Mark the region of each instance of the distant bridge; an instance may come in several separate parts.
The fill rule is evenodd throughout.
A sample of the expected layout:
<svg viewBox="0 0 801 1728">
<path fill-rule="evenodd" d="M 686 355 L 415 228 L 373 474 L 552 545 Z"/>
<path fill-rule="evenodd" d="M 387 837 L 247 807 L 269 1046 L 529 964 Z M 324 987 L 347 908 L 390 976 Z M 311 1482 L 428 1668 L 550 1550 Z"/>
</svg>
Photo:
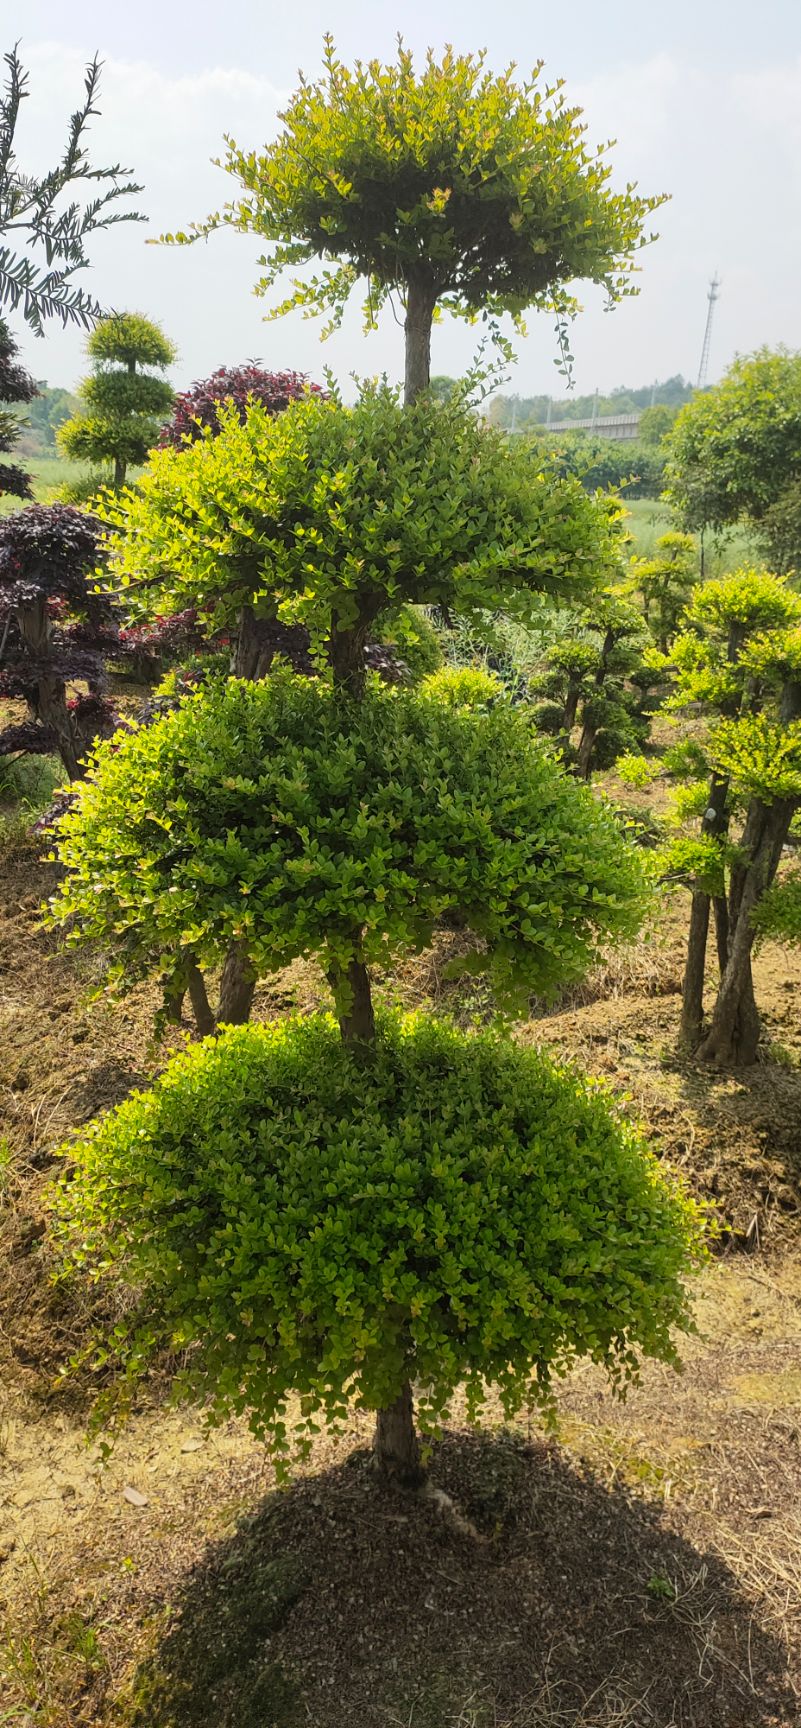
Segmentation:
<svg viewBox="0 0 801 1728">
<path fill-rule="evenodd" d="M 614 440 L 633 440 L 637 438 L 640 412 L 630 412 L 613 415 L 601 415 L 591 418 L 553 420 L 549 422 L 528 423 L 524 430 L 528 432 L 535 430 L 539 432 L 566 433 L 583 432 Z"/>
</svg>

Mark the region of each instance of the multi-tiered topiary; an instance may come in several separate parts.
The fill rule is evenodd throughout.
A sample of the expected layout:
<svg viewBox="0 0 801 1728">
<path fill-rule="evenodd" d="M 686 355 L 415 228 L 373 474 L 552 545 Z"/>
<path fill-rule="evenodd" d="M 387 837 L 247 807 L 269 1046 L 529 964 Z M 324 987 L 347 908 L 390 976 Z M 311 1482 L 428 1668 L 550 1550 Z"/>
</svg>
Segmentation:
<svg viewBox="0 0 801 1728">
<path fill-rule="evenodd" d="M 772 885 L 801 795 L 801 598 L 789 589 L 784 579 L 759 571 L 745 570 L 698 588 L 686 616 L 686 628 L 672 645 L 678 678 L 671 706 L 707 715 L 708 732 L 671 752 L 670 765 L 686 784 L 678 814 L 700 816 L 700 831 L 679 836 L 668 853 L 668 868 L 693 888 L 687 960 L 683 987 L 682 1036 L 706 1058 L 747 1064 L 755 1059 L 761 1030 L 750 965 L 759 904 Z M 720 982 L 711 1022 L 704 1037 L 703 998 L 707 941 L 711 912 L 714 916 Z M 739 816 L 743 824 L 735 842 L 731 827 Z"/>
<path fill-rule="evenodd" d="M 561 752 L 582 779 L 588 780 L 594 768 L 609 768 L 621 754 L 641 745 L 648 732 L 647 693 L 654 676 L 648 657 L 654 646 L 642 614 L 619 584 L 596 596 L 591 606 L 577 611 L 572 626 L 548 651 L 546 669 L 533 680 L 533 693 L 542 698 L 533 710 L 540 729 L 558 739 Z"/>
<path fill-rule="evenodd" d="M 124 486 L 128 467 L 141 465 L 158 438 L 161 425 L 173 402 L 173 390 L 161 374 L 175 357 L 176 349 L 156 324 L 136 313 L 114 313 L 100 320 L 87 341 L 87 352 L 94 367 L 80 389 L 84 410 L 63 424 L 57 433 L 59 446 L 68 457 L 101 465 L 88 481 L 76 490 L 91 495 L 109 482 L 118 490 Z"/>
<path fill-rule="evenodd" d="M 608 515 L 573 481 L 553 482 L 455 403 L 427 398 L 429 326 L 437 299 L 517 308 L 583 271 L 618 293 L 646 204 L 607 193 L 605 168 L 586 155 L 575 113 L 451 55 L 416 81 L 410 60 L 346 75 L 328 52 L 329 87 L 305 86 L 290 108 L 283 140 L 245 170 L 257 193 L 234 220 L 280 242 L 274 262 L 325 250 L 341 262 L 329 292 L 336 305 L 361 270 L 382 298 L 400 282 L 407 294 L 406 410 L 380 390 L 349 411 L 335 402 L 298 401 L 275 419 L 255 404 L 243 422 L 230 410 L 217 437 L 158 455 L 137 493 L 111 509 L 116 581 L 170 609 L 192 604 L 217 624 L 253 616 L 305 625 L 318 663 L 315 682 L 284 674 L 207 689 L 149 730 L 101 750 L 61 842 L 66 876 L 56 909 L 76 934 L 103 935 L 131 969 L 242 954 L 252 972 L 315 954 L 327 976 L 337 1017 L 224 1029 L 85 1136 L 62 1192 L 62 1226 L 72 1264 L 119 1271 L 130 1288 L 129 1324 L 114 1335 L 134 1378 L 160 1349 L 188 1346 L 188 1381 L 217 1410 L 242 1410 L 276 1450 L 357 1404 L 376 1412 L 376 1456 L 384 1473 L 410 1485 L 422 1475 L 411 1388 L 427 1427 L 442 1419 L 460 1382 L 474 1414 L 494 1383 L 508 1412 L 550 1397 L 551 1377 L 579 1355 L 604 1364 L 615 1381 L 634 1373 L 640 1352 L 675 1360 L 671 1329 L 689 1320 L 682 1275 L 698 1251 L 698 1219 L 603 1096 L 529 1049 L 374 1011 L 371 970 L 429 941 L 437 918 L 455 911 L 478 937 L 476 956 L 512 997 L 574 977 L 601 942 L 636 926 L 640 871 L 606 812 L 568 775 L 486 675 L 438 673 L 417 692 L 378 689 L 367 674 L 365 642 L 412 601 L 469 614 L 504 609 L 526 620 L 541 595 L 582 600 L 610 581 L 616 555 Z"/>
<path fill-rule="evenodd" d="M 630 566 L 631 581 L 642 597 L 644 614 L 661 654 L 667 654 L 690 598 L 698 573 L 698 554 L 695 540 L 692 535 L 677 531 L 670 531 L 658 537 L 652 555 L 647 558 L 633 557 Z"/>
<path fill-rule="evenodd" d="M 103 655 L 115 647 L 116 633 L 108 603 L 94 592 L 94 578 L 101 553 L 102 525 L 86 513 L 66 505 L 30 506 L 0 521 L 0 697 L 26 703 L 27 717 L 0 730 L 0 755 L 58 753 L 70 780 L 82 777 L 93 740 L 114 730 L 114 712 L 102 694 L 105 681 Z M 68 697 L 68 684 L 88 685 L 88 691 L 78 689 Z"/>
<path fill-rule="evenodd" d="M 316 955 L 331 987 L 337 1020 L 227 1032 L 102 1126 L 78 1156 L 83 1174 L 64 1191 L 78 1256 L 111 1260 L 140 1293 L 130 1339 L 131 1369 L 169 1342 L 197 1340 L 192 1379 L 222 1408 L 248 1408 L 256 1430 L 282 1445 L 290 1392 L 302 1393 L 303 1421 L 341 1414 L 349 1395 L 379 1411 L 376 1448 L 384 1470 L 410 1481 L 420 1476 L 409 1385 L 417 1381 L 424 1416 L 438 1417 L 462 1377 L 478 1403 L 480 1375 L 498 1381 L 510 1411 L 526 1396 L 547 1397 L 551 1372 L 579 1352 L 627 1372 L 639 1347 L 670 1359 L 669 1327 L 687 1319 L 679 1271 L 696 1238 L 693 1218 L 604 1102 L 533 1054 L 375 1015 L 370 970 L 430 942 L 437 919 L 454 910 L 479 938 L 474 963 L 487 967 L 508 1000 L 553 991 L 587 966 L 600 944 L 637 927 L 639 868 L 608 813 L 560 767 L 491 678 L 439 672 L 417 692 L 382 690 L 365 679 L 362 626 L 431 591 L 467 609 L 600 582 L 613 552 L 607 515 L 570 482 L 540 496 L 502 440 L 449 406 L 402 410 L 380 395 L 349 411 L 330 403 L 299 402 L 280 417 L 233 418 L 214 441 L 162 456 L 130 502 L 131 532 L 117 541 L 118 570 L 147 579 L 163 547 L 186 535 L 203 604 L 212 602 L 213 567 L 202 546 L 219 544 L 226 463 L 241 477 L 230 514 L 274 576 L 273 603 L 334 644 L 333 668 L 310 681 L 285 673 L 208 688 L 150 727 L 101 748 L 59 844 L 66 877 L 54 908 L 75 940 L 96 937 L 115 955 L 120 983 L 156 971 L 174 992 L 187 987 L 212 1026 L 201 972 L 226 957 L 218 1020 L 247 1015 L 256 975 Z M 260 521 L 247 479 L 246 448 L 259 466 Z M 100 1166 L 121 1173 L 138 1159 L 132 1182 L 96 1183 Z M 131 1201 L 140 1178 L 147 1184 L 147 1207 Z M 188 1187 L 184 1159 L 193 1159 L 197 1183 Z M 448 453 L 449 490 L 437 484 Z"/>
</svg>

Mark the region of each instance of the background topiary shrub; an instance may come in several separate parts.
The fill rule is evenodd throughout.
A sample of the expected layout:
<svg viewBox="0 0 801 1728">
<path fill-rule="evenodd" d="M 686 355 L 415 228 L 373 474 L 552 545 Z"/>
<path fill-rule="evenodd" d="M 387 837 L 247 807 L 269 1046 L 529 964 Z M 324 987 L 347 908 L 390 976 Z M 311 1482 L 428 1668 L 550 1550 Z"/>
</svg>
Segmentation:
<svg viewBox="0 0 801 1728">
<path fill-rule="evenodd" d="M 233 1030 L 175 1060 L 150 1094 L 135 1094 L 71 1150 L 79 1180 L 64 1177 L 59 1196 L 59 1231 L 70 1266 L 120 1276 L 131 1289 L 132 1311 L 110 1343 L 136 1378 L 159 1351 L 190 1348 L 182 1384 L 219 1415 L 247 1412 L 252 1429 L 281 1457 L 291 1439 L 308 1442 L 320 1418 L 342 1423 L 352 1402 L 389 1423 L 413 1380 L 423 1427 L 440 1422 L 460 1384 L 474 1416 L 494 1386 L 508 1417 L 528 1403 L 550 1404 L 552 1382 L 579 1356 L 603 1365 L 617 1386 L 634 1376 L 641 1351 L 674 1364 L 673 1328 L 690 1328 L 683 1274 L 700 1252 L 700 1215 L 602 1095 L 540 1053 L 487 1033 L 468 1035 L 419 1016 L 381 1018 L 369 1066 L 342 1044 L 332 1018 L 317 1016 Z"/>
</svg>

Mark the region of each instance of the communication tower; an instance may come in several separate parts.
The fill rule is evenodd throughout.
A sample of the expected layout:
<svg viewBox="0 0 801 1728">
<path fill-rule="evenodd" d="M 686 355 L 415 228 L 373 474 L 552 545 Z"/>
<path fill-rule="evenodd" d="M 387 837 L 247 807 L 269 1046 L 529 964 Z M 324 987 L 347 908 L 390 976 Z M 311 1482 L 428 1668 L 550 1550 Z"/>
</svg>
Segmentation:
<svg viewBox="0 0 801 1728">
<path fill-rule="evenodd" d="M 704 388 L 706 383 L 708 368 L 714 308 L 719 296 L 721 283 L 716 272 L 710 283 L 707 296 L 708 302 L 708 309 L 697 383 L 698 390 Z"/>
</svg>

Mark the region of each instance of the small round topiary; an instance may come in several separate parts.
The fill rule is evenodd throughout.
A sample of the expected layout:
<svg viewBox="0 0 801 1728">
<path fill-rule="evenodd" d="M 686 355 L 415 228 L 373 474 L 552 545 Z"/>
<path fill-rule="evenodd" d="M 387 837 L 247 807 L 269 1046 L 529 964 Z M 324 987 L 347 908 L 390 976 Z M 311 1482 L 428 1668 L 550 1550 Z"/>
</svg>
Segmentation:
<svg viewBox="0 0 801 1728">
<path fill-rule="evenodd" d="M 676 1363 L 672 1330 L 691 1326 L 684 1277 L 701 1255 L 701 1216 L 599 1089 L 541 1054 L 488 1033 L 468 1034 L 421 1016 L 383 1018 L 367 1066 L 341 1043 L 334 1020 L 322 1015 L 232 1029 L 177 1058 L 149 1093 L 137 1093 L 83 1135 L 57 1193 L 57 1232 L 69 1267 L 121 1278 L 131 1291 L 130 1316 L 110 1341 L 134 1380 L 161 1351 L 188 1350 L 180 1386 L 208 1401 L 216 1416 L 242 1412 L 277 1456 L 316 1431 L 316 1417 L 341 1423 L 350 1404 L 378 1412 L 379 1463 L 383 1420 L 406 1398 L 412 1448 L 410 1381 L 424 1429 L 437 1426 L 461 1385 L 474 1418 L 494 1385 L 507 1417 L 531 1403 L 550 1406 L 552 1381 L 579 1357 L 601 1364 L 618 1386 L 635 1376 L 641 1355 Z M 396 1419 L 390 1462 L 399 1464 Z"/>
<path fill-rule="evenodd" d="M 623 840 L 611 814 L 562 770 L 497 684 L 483 672 L 438 673 L 415 690 L 370 689 L 363 703 L 342 702 L 328 685 L 277 672 L 264 682 L 211 684 L 150 726 L 100 747 L 88 782 L 60 827 L 58 854 L 65 873 L 52 910 L 73 943 L 90 937 L 102 941 L 123 984 L 171 965 L 180 953 L 202 967 L 219 963 L 233 941 L 242 944 L 257 974 L 265 975 L 303 956 L 319 956 L 326 971 L 354 960 L 370 966 L 427 946 L 442 914 L 456 909 L 486 945 L 486 962 L 501 993 L 548 994 L 587 971 L 601 943 L 637 932 L 644 890 L 640 862 Z"/>
</svg>

